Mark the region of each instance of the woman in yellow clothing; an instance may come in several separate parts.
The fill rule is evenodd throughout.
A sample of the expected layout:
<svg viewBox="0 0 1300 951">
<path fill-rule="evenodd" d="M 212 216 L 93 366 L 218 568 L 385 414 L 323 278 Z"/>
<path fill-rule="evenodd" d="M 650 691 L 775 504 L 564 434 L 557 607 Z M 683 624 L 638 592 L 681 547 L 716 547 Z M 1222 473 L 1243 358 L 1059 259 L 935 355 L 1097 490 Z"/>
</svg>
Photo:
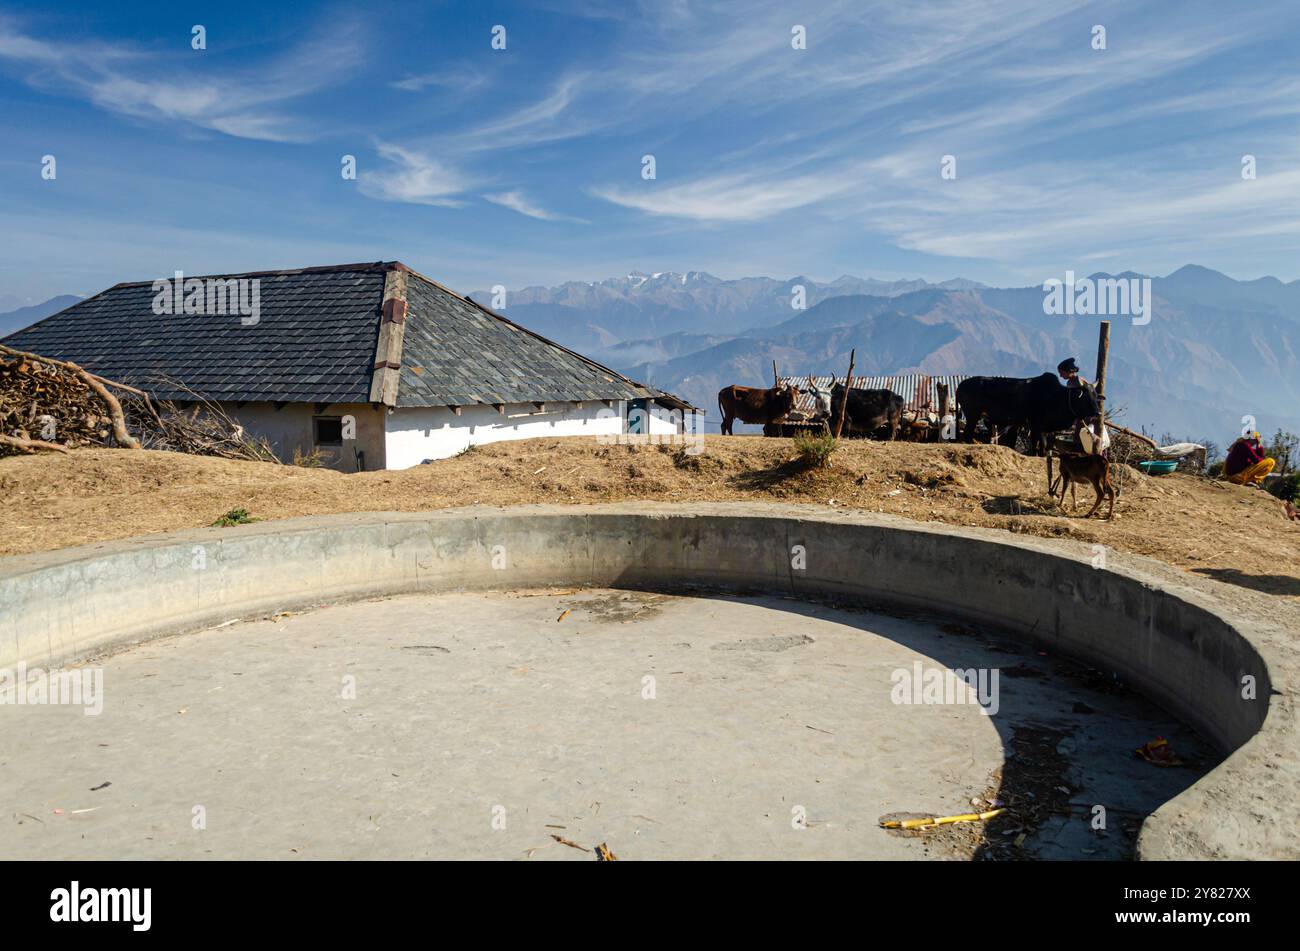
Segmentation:
<svg viewBox="0 0 1300 951">
<path fill-rule="evenodd" d="M 1251 432 L 1236 440 L 1229 450 L 1224 470 L 1225 478 L 1234 484 L 1247 485 L 1258 487 L 1275 466 L 1275 460 L 1264 455 L 1259 432 Z"/>
</svg>

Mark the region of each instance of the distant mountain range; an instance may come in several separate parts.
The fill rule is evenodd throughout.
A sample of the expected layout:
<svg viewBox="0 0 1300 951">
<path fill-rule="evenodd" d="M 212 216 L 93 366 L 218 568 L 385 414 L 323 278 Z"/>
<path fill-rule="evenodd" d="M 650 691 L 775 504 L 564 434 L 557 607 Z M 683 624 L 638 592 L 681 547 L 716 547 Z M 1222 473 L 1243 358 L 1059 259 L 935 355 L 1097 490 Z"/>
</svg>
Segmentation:
<svg viewBox="0 0 1300 951">
<path fill-rule="evenodd" d="M 844 276 L 826 285 L 800 276 L 783 281 L 763 276 L 726 281 L 703 272 L 633 274 L 594 283 L 571 282 L 551 288 L 532 287 L 507 294 L 505 313 L 516 321 L 636 378 L 683 396 L 716 416 L 716 392 L 726 384 L 769 385 L 774 358 L 784 374 L 844 374 L 852 348 L 861 373 L 915 372 L 1028 376 L 1052 369 L 1065 357 L 1075 356 L 1090 379 L 1095 362 L 1098 318 L 1045 314 L 1042 287 L 993 288 L 970 281 L 881 281 Z M 1300 432 L 1300 281 L 1285 283 L 1272 277 L 1242 282 L 1207 268 L 1189 265 L 1167 276 L 1152 278 L 1152 320 L 1143 326 L 1122 315 L 1113 317 L 1107 394 L 1125 424 L 1185 438 L 1229 442 L 1249 414 L 1268 434 L 1278 427 Z M 793 291 L 804 287 L 806 310 L 793 309 Z M 490 304 L 490 295 L 480 290 L 474 298 Z M 1130 272 L 1115 277 L 1142 278 Z"/>
<path fill-rule="evenodd" d="M 850 350 L 856 350 L 858 372 L 876 374 L 910 372 L 1028 376 L 1052 369 L 1065 357 L 1075 356 L 1089 379 L 1095 365 L 1098 318 L 1045 314 L 1042 287 L 994 288 L 963 279 L 934 284 L 921 280 L 885 281 L 845 276 L 826 284 L 803 277 L 724 280 L 701 271 L 645 273 L 635 271 L 618 278 L 509 291 L 503 313 L 527 327 L 643 381 L 680 395 L 708 411 L 710 430 L 717 427 L 716 392 L 727 384 L 769 385 L 774 358 L 784 375 L 844 374 Z M 1183 438 L 1229 443 L 1248 415 L 1267 436 L 1279 427 L 1300 433 L 1300 280 L 1286 283 L 1270 277 L 1241 282 L 1204 267 L 1189 265 L 1165 277 L 1152 277 L 1152 319 L 1142 326 L 1123 316 L 1113 316 L 1107 396 L 1125 425 Z M 0 315 L 1 337 L 78 301 L 68 294 Z M 470 296 L 490 306 L 492 293 L 478 290 Z M 805 309 L 794 308 L 801 292 Z"/>
<path fill-rule="evenodd" d="M 12 333 L 70 306 L 84 298 L 74 295 L 60 295 L 42 303 L 18 308 L 0 314 L 0 339 Z"/>
<path fill-rule="evenodd" d="M 736 333 L 794 312 L 792 305 L 802 287 L 802 305 L 811 307 L 827 299 L 849 295 L 891 297 L 933 287 L 957 291 L 983 287 L 973 281 L 957 280 L 934 286 L 922 280 L 883 281 L 844 276 L 830 283 L 819 283 L 801 275 L 784 281 L 760 276 L 727 281 L 702 271 L 646 273 L 634 271 L 625 276 L 594 282 L 568 282 L 551 288 L 534 286 L 507 293 L 504 313 L 529 328 L 568 345 L 579 343 L 588 350 L 636 339 L 650 339 L 681 332 Z M 489 291 L 480 290 L 468 295 L 489 307 L 494 299 Z"/>
</svg>

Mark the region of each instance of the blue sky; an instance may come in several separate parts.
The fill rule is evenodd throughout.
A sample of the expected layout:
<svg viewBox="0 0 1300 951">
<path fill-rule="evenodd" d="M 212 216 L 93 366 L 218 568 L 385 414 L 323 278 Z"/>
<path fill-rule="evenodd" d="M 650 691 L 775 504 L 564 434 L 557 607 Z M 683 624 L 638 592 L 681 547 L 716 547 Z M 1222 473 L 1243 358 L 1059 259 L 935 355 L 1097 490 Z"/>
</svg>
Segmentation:
<svg viewBox="0 0 1300 951">
<path fill-rule="evenodd" d="M 11 307 L 67 292 L 88 294 L 122 280 L 397 258 L 459 290 L 603 278 L 632 270 L 706 270 L 721 276 L 968 277 L 994 284 L 1037 284 L 1068 269 L 1165 272 L 1192 261 L 1241 277 L 1300 278 L 1300 3 L 865 2 L 619 3 L 594 0 L 539 0 L 529 3 L 293 4 L 0 3 L 0 304 Z M 356 155 L 358 179 L 341 178 L 342 155 Z M 207 50 L 191 50 L 192 25 L 206 27 Z M 942 156 L 956 156 L 956 180 L 940 178 Z M 57 179 L 41 179 L 42 156 L 56 156 Z M 1242 180 L 1244 154 L 1256 156 L 1258 178 Z M 1106 50 L 1092 49 L 1094 24 L 1106 27 Z M 641 178 L 644 154 L 656 157 L 656 179 Z M 506 27 L 506 49 L 491 49 L 496 24 Z M 807 49 L 792 49 L 794 26 L 806 28 Z"/>
</svg>

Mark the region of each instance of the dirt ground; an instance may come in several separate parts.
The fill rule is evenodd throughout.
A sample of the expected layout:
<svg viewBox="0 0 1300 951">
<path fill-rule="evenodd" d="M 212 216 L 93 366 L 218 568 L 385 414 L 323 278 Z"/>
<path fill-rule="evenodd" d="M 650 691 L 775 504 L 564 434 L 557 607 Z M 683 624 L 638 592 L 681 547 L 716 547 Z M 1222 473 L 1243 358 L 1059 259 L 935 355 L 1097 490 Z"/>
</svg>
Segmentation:
<svg viewBox="0 0 1300 951">
<path fill-rule="evenodd" d="M 1050 537 L 1066 537 L 1154 557 L 1181 568 L 1266 593 L 1300 600 L 1300 523 L 1286 520 L 1281 502 L 1261 491 L 1179 474 L 1155 478 L 1126 467 L 1113 521 L 1080 518 L 1092 504 L 1091 489 L 1080 492 L 1078 513 L 1073 518 L 1046 497 L 1044 461 L 995 446 L 846 441 L 828 469 L 808 472 L 797 463 L 790 439 L 711 436 L 698 455 L 668 445 L 605 445 L 594 439 L 539 439 L 478 446 L 461 456 L 401 471 L 345 474 L 332 471 L 146 451 L 94 449 L 0 459 L 0 555 L 12 555 L 143 534 L 208 525 L 231 509 L 244 508 L 257 519 L 358 511 L 415 511 L 476 504 L 583 503 L 637 499 L 664 501 L 770 501 L 809 503 Z"/>
</svg>

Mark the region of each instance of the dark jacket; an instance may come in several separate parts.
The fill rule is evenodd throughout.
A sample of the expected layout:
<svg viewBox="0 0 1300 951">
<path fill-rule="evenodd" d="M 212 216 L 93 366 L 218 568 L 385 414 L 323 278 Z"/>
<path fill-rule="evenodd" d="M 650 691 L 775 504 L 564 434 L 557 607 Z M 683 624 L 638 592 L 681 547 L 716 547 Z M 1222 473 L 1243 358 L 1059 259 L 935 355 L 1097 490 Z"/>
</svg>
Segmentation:
<svg viewBox="0 0 1300 951">
<path fill-rule="evenodd" d="M 1247 440 L 1243 438 L 1237 440 L 1230 448 L 1226 459 L 1224 473 L 1230 476 L 1238 473 L 1261 461 L 1264 457 L 1263 447 L 1256 447 Z"/>
</svg>

